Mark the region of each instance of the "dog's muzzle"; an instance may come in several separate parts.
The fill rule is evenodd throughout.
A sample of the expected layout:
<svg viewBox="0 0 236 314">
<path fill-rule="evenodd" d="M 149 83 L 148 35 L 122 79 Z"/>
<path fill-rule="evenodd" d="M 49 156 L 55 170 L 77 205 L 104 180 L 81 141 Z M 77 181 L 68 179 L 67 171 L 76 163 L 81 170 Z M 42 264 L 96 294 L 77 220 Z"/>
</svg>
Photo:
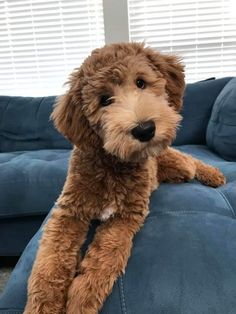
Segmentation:
<svg viewBox="0 0 236 314">
<path fill-rule="evenodd" d="M 154 121 L 150 120 L 148 121 L 142 122 L 137 125 L 136 127 L 131 130 L 131 133 L 135 139 L 139 140 L 141 142 L 146 142 L 150 140 L 154 137 L 156 128 L 155 125 Z"/>
</svg>

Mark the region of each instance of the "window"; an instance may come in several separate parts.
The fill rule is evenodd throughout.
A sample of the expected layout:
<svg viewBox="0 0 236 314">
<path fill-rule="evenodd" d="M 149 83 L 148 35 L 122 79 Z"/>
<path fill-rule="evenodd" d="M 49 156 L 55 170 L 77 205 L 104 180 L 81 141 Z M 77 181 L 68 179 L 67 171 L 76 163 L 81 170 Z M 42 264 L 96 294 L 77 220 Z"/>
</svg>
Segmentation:
<svg viewBox="0 0 236 314">
<path fill-rule="evenodd" d="M 146 41 L 147 44 L 161 51 L 171 53 L 176 53 L 183 57 L 183 60 L 186 66 L 186 79 L 188 82 L 205 79 L 211 76 L 221 77 L 222 76 L 234 76 L 236 73 L 236 5 L 234 0 L 160 0 L 156 1 L 152 0 L 128 0 L 129 12 L 130 39 L 134 41 Z"/>
<path fill-rule="evenodd" d="M 102 1 L 98 0 L 27 0 L 7 1 L 0 1 L 0 94 L 15 95 L 56 95 L 62 93 L 62 86 L 73 68 L 78 67 L 91 50 L 104 44 L 103 16 Z"/>
<path fill-rule="evenodd" d="M 163 52 L 180 54 L 186 66 L 186 82 L 201 80 L 211 77 L 236 76 L 236 0 L 230 0 L 0 0 L 0 94 L 36 96 L 47 95 L 57 95 L 63 92 L 62 86 L 67 79 L 70 72 L 81 64 L 85 57 L 95 48 L 100 47 L 107 43 L 118 41 L 144 41 L 149 45 Z"/>
</svg>

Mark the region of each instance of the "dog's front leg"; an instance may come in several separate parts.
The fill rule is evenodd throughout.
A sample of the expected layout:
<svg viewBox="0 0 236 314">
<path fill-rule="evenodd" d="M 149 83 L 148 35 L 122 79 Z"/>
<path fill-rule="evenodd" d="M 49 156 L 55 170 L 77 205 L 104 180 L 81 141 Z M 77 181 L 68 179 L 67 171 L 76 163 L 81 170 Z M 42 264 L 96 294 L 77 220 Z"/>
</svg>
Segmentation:
<svg viewBox="0 0 236 314">
<path fill-rule="evenodd" d="M 146 215 L 138 214 L 129 214 L 123 217 L 118 216 L 111 218 L 100 226 L 96 233 L 95 238 L 89 248 L 87 253 L 80 266 L 80 273 L 73 281 L 69 289 L 67 308 L 67 314 L 96 314 L 102 306 L 104 301 L 111 291 L 114 283 L 120 274 L 124 273 L 131 250 L 133 237 L 143 224 Z"/>
<path fill-rule="evenodd" d="M 157 158 L 158 168 L 158 182 L 170 182 L 175 183 L 188 181 L 194 178 L 196 171 L 196 166 L 194 161 L 192 157 L 177 150 L 169 147 L 163 151 Z"/>
<path fill-rule="evenodd" d="M 204 163 L 188 154 L 186 154 L 175 149 L 170 147 L 169 147 L 161 153 L 157 158 L 158 168 L 158 172 L 157 176 L 159 182 L 169 182 L 176 183 L 188 181 L 194 178 L 198 179 L 201 183 L 213 187 L 217 187 L 225 183 L 225 179 L 223 174 L 216 168 Z"/>
<path fill-rule="evenodd" d="M 60 314 L 65 313 L 66 300 L 68 288 L 75 274 L 77 259 L 77 252 L 84 241 L 89 224 L 71 215 L 64 209 L 56 208 L 44 228 L 44 231 L 40 245 L 28 284 L 28 299 L 24 314 Z"/>
</svg>

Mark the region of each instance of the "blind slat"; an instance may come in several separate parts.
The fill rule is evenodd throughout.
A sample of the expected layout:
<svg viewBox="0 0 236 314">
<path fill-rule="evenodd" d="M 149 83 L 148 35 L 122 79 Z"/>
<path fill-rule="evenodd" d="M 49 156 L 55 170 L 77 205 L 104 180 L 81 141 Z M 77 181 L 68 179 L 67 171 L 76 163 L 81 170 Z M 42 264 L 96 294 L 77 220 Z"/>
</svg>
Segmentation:
<svg viewBox="0 0 236 314">
<path fill-rule="evenodd" d="M 79 66 L 86 56 L 94 49 L 104 44 L 104 26 L 103 17 L 102 0 L 18 0 L 16 1 L 4 0 L 0 2 L 0 93 L 11 95 L 43 96 L 61 94 L 63 91 L 62 87 L 68 76 L 74 68 Z"/>
<path fill-rule="evenodd" d="M 144 41 L 149 45 L 164 52 L 175 53 L 183 57 L 183 61 L 186 65 L 186 75 L 187 81 L 191 82 L 197 80 L 202 80 L 210 76 L 219 76 L 236 75 L 236 21 L 235 6 L 233 0 L 171 0 L 167 1 L 163 0 L 128 0 L 129 14 L 130 39 L 134 41 Z"/>
</svg>

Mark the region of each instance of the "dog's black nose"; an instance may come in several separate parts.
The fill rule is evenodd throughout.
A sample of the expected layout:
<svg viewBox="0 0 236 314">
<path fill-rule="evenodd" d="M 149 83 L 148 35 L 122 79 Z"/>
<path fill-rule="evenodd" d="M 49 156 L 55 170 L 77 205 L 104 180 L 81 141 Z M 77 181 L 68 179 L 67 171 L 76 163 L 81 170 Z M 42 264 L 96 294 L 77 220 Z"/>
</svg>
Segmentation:
<svg viewBox="0 0 236 314">
<path fill-rule="evenodd" d="M 154 137 L 156 126 L 155 128 L 155 123 L 151 120 L 144 122 L 141 123 L 130 131 L 134 138 L 135 138 L 142 142 L 146 142 L 150 140 Z"/>
</svg>

